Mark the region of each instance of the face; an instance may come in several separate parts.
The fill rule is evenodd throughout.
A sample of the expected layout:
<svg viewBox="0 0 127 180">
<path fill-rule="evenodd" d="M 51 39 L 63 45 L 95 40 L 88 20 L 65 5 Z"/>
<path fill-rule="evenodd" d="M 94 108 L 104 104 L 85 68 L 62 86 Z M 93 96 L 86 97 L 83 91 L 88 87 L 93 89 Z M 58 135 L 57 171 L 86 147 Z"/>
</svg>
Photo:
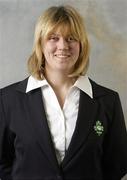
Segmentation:
<svg viewBox="0 0 127 180">
<path fill-rule="evenodd" d="M 43 51 L 45 58 L 45 69 L 48 70 L 59 71 L 64 72 L 62 71 L 69 73 L 73 70 L 75 64 L 78 59 L 80 50 L 80 43 L 70 35 L 66 35 L 66 37 L 65 37 L 61 34 L 59 30 L 56 31 L 50 35 L 49 36 L 44 42 Z"/>
</svg>

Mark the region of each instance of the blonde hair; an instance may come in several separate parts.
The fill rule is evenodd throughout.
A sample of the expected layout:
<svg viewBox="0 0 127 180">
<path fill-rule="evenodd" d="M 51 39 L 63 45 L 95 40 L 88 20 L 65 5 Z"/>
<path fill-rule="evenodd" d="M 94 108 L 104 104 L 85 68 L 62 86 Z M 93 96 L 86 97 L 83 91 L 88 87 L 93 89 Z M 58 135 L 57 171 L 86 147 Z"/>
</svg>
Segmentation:
<svg viewBox="0 0 127 180">
<path fill-rule="evenodd" d="M 39 18 L 35 28 L 35 33 L 33 51 L 28 61 L 28 69 L 31 75 L 40 80 L 44 78 L 43 76 L 44 74 L 44 68 L 45 60 L 42 48 L 43 43 L 49 34 L 55 30 L 60 27 L 61 30 L 63 29 L 67 29 L 67 33 L 71 34 L 74 37 L 80 42 L 80 52 L 79 57 L 75 65 L 74 71 L 68 76 L 73 77 L 77 77 L 86 73 L 88 67 L 89 61 L 89 44 L 84 24 L 82 17 L 80 15 L 73 7 L 69 6 L 53 6 L 46 10 Z M 65 28 L 61 28 L 61 27 L 63 27 Z"/>
</svg>

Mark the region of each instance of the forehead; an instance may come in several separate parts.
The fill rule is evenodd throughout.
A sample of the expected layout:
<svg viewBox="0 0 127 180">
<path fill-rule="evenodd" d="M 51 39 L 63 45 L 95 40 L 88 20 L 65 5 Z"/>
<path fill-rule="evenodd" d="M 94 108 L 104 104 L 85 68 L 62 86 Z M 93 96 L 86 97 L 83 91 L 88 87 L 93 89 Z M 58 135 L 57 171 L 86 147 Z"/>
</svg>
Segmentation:
<svg viewBox="0 0 127 180">
<path fill-rule="evenodd" d="M 70 26 L 67 24 L 63 24 L 59 25 L 51 29 L 47 34 L 48 35 L 56 34 L 57 36 L 57 34 L 60 35 L 64 36 L 65 37 L 70 35 L 74 35 L 74 32 L 72 30 L 71 26 Z"/>
</svg>

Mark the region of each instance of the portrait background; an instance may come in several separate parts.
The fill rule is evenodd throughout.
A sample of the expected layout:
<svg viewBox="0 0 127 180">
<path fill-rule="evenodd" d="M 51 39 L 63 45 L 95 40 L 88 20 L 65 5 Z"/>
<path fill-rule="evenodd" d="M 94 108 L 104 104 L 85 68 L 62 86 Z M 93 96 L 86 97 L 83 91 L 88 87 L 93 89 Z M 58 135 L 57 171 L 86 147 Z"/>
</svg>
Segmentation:
<svg viewBox="0 0 127 180">
<path fill-rule="evenodd" d="M 72 5 L 79 11 L 84 18 L 86 24 L 88 35 L 90 42 L 91 46 L 90 65 L 88 73 L 90 78 L 103 85 L 119 92 L 126 122 L 127 126 L 127 9 L 127 0 L 0 0 L 0 88 L 8 85 L 14 82 L 22 80 L 28 76 L 27 69 L 27 60 L 32 51 L 32 47 L 34 36 L 34 30 L 36 21 L 39 15 L 46 9 L 50 6 L 53 5 L 67 4 Z"/>
</svg>

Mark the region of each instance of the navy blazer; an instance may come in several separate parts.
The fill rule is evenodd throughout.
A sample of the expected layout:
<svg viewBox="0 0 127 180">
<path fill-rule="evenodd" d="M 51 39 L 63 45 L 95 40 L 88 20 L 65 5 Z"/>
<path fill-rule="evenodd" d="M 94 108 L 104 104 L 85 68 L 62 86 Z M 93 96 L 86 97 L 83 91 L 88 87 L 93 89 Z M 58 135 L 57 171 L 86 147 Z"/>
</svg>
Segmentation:
<svg viewBox="0 0 127 180">
<path fill-rule="evenodd" d="M 90 81 L 92 85 L 93 93 L 93 100 L 87 94 L 80 90 L 80 97 L 78 117 L 75 130 L 70 143 L 69 147 L 61 164 L 59 165 L 56 158 L 55 151 L 51 137 L 50 131 L 48 126 L 41 92 L 41 88 L 36 89 L 28 93 L 25 93 L 28 79 L 27 79 L 4 88 L 0 90 L 0 178 L 3 180 L 74 180 L 120 180 L 127 172 L 127 134 L 121 104 L 117 92 L 108 89 L 97 84 L 91 80 Z"/>
</svg>

